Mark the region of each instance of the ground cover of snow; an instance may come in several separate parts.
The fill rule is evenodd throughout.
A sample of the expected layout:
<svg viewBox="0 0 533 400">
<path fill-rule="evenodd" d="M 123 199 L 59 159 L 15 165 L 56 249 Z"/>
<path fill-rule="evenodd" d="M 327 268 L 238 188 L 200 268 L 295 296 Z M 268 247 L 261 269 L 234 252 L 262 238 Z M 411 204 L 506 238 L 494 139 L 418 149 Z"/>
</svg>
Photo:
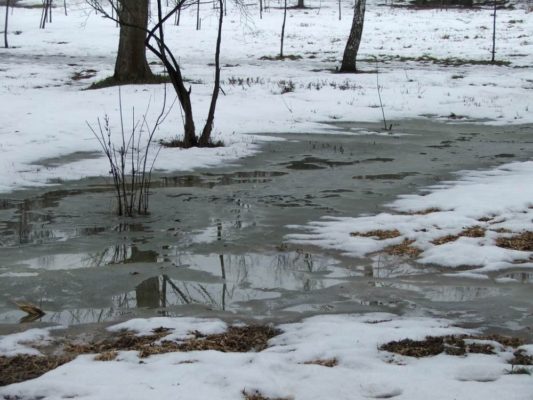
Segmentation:
<svg viewBox="0 0 533 400">
<path fill-rule="evenodd" d="M 27 344 L 36 342 L 43 344 L 50 340 L 50 328 L 43 329 L 39 328 L 34 328 L 22 332 L 4 336 L 0 336 L 0 355 L 5 356 L 13 356 L 18 354 L 35 355 L 41 354 L 39 351 Z"/>
<path fill-rule="evenodd" d="M 421 341 L 428 335 L 470 334 L 474 332 L 456 327 L 448 320 L 417 317 L 400 317 L 383 313 L 363 315 L 334 315 L 313 317 L 300 322 L 280 326 L 283 333 L 269 341 L 270 347 L 261 352 L 235 353 L 224 353 L 216 351 L 198 351 L 162 354 L 140 359 L 136 351 L 120 351 L 117 360 L 105 362 L 94 360 L 94 355 L 84 355 L 34 380 L 11 385 L 0 389 L 0 394 L 9 398 L 75 399 L 139 399 L 162 398 L 199 399 L 244 399 L 243 391 L 252 394 L 259 391 L 264 397 L 302 400 L 390 398 L 415 400 L 430 399 L 467 399 L 472 400 L 503 399 L 530 399 L 533 392 L 533 380 L 529 374 L 509 374 L 511 367 L 507 362 L 513 357 L 512 350 L 490 340 L 497 354 L 470 354 L 460 357 L 441 354 L 436 356 L 421 358 L 402 356 L 379 350 L 379 346 L 390 341 L 408 338 Z M 188 329 L 212 329 L 220 326 L 220 322 L 207 320 L 155 318 L 141 322 L 136 320 L 119 325 L 145 333 L 147 329 L 170 325 L 181 331 L 179 335 L 171 334 L 176 341 Z M 312 363 L 335 359 L 338 364 L 332 367 L 326 367 Z M 522 346 L 526 353 L 531 346 Z"/>
<path fill-rule="evenodd" d="M 324 132 L 326 121 L 379 121 L 382 117 L 378 96 L 377 79 L 387 119 L 426 117 L 447 120 L 449 116 L 495 124 L 532 123 L 531 101 L 533 53 L 533 14 L 522 8 L 498 11 L 497 30 L 497 59 L 511 65 L 482 65 L 476 63 L 490 61 L 492 10 L 412 10 L 382 6 L 369 1 L 358 66 L 363 71 L 380 73 L 346 74 L 331 73 L 339 64 L 351 23 L 351 3 L 343 2 L 342 21 L 338 20 L 337 2 L 307 0 L 308 10 L 289 10 L 286 29 L 285 54 L 302 58 L 279 60 L 260 59 L 278 55 L 282 12 L 276 2 L 259 19 L 258 5 L 247 5 L 241 14 L 231 4 L 224 26 L 222 50 L 222 74 L 224 95 L 220 96 L 215 122 L 215 139 L 223 139 L 225 148 L 185 150 L 163 149 L 155 168 L 178 171 L 216 165 L 252 154 L 265 137 L 242 135 L 246 133 L 305 132 Z M 61 7 L 54 8 L 53 22 L 38 30 L 41 10 L 37 8 L 15 8 L 10 12 L 9 35 L 10 49 L 0 49 L 0 107 L 2 114 L 0 133 L 0 192 L 108 173 L 108 167 L 97 142 L 86 125 L 108 114 L 115 135 L 119 132 L 118 88 L 83 91 L 90 83 L 112 75 L 119 31 L 115 24 L 94 14 L 83 0 L 70 0 L 66 17 Z M 211 6 L 202 4 L 202 28 L 197 32 L 195 11 L 191 8 L 182 14 L 180 27 L 168 25 L 166 36 L 183 66 L 184 75 L 190 82 L 197 128 L 206 116 L 213 77 L 213 54 L 217 17 Z M 123 107 L 126 121 L 140 118 L 150 103 L 147 119 L 152 125 L 163 101 L 163 85 L 122 87 Z M 155 139 L 171 138 L 181 133 L 181 114 L 176 106 L 158 132 Z M 154 71 L 161 72 L 161 65 L 151 56 Z M 65 159 L 60 158 L 77 152 L 77 156 Z M 351 131 L 346 134 L 364 134 L 368 132 Z"/>
<path fill-rule="evenodd" d="M 508 249 L 497 245 L 498 238 L 509 238 L 533 230 L 533 188 L 528 183 L 533 175 L 533 161 L 504 164 L 495 169 L 479 171 L 463 171 L 455 181 L 448 181 L 426 188 L 420 193 L 401 196 L 387 206 L 391 211 L 378 214 L 351 218 L 327 217 L 304 226 L 292 226 L 306 232 L 292 234 L 287 237 L 293 243 L 308 244 L 338 250 L 349 256 L 360 257 L 385 250 L 389 246 L 398 245 L 406 241 L 412 241 L 411 245 L 421 251 L 417 258 L 418 263 L 449 267 L 450 271 L 462 267 L 459 273 L 471 277 L 483 277 L 490 272 L 512 268 L 528 269 L 533 268 L 533 251 Z M 397 236 L 383 239 L 377 236 L 364 236 L 367 232 L 398 230 Z M 480 233 L 472 237 L 462 232 L 475 227 Z M 459 235 L 457 239 L 442 243 L 438 240 L 449 236 Z M 465 266 L 470 271 L 464 272 Z"/>
</svg>

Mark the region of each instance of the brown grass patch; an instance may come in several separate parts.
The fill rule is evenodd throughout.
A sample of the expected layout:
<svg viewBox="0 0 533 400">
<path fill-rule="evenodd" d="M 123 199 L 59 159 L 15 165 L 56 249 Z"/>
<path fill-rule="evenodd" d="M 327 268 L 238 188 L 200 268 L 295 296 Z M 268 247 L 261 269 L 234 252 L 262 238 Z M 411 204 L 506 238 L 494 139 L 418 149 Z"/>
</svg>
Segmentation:
<svg viewBox="0 0 533 400">
<path fill-rule="evenodd" d="M 178 342 L 161 339 L 169 333 L 168 329 L 162 328 L 155 329 L 153 335 L 138 336 L 131 332 L 123 332 L 116 337 L 86 344 L 67 344 L 65 349 L 68 353 L 75 354 L 100 353 L 97 357 L 101 356 L 103 361 L 113 353 L 122 350 L 133 350 L 138 351 L 141 358 L 147 357 L 151 355 L 173 352 L 179 352 L 213 350 L 224 352 L 239 352 L 260 351 L 265 349 L 269 340 L 281 332 L 277 329 L 266 326 L 245 326 L 241 327 L 231 326 L 225 333 L 205 335 L 197 331 L 192 332 L 193 338 Z"/>
<path fill-rule="evenodd" d="M 198 332 L 193 332 L 195 337 L 180 344 L 180 351 L 215 350 L 225 352 L 238 352 L 261 351 L 266 348 L 270 339 L 280 334 L 280 330 L 267 326 L 244 326 L 240 327 L 232 326 L 225 332 L 220 334 L 204 335 Z"/>
<path fill-rule="evenodd" d="M 3 386 L 36 378 L 55 368 L 72 360 L 74 358 L 68 355 L 64 356 L 47 356 L 25 355 L 15 355 L 17 356 L 10 357 L 0 356 L 0 386 Z"/>
<path fill-rule="evenodd" d="M 305 362 L 302 364 L 309 365 L 317 365 L 331 368 L 336 366 L 338 365 L 338 361 L 335 357 L 330 359 L 319 359 Z"/>
<path fill-rule="evenodd" d="M 533 365 L 533 356 L 527 354 L 525 350 L 521 349 L 514 352 L 514 358 L 508 362 L 511 364 L 514 365 Z"/>
<path fill-rule="evenodd" d="M 491 229 L 491 231 L 498 233 L 512 233 L 512 231 L 508 229 L 504 228 L 499 228 L 495 229 Z"/>
<path fill-rule="evenodd" d="M 266 397 L 256 390 L 249 392 L 243 389 L 242 393 L 244 397 L 245 400 L 291 400 L 293 399 L 289 397 L 279 398 L 274 398 Z"/>
<path fill-rule="evenodd" d="M 461 237 L 467 237 L 474 238 L 485 237 L 486 230 L 479 226 L 474 226 L 465 229 L 456 235 L 449 235 L 435 239 L 431 243 L 435 245 L 440 245 L 451 242 L 455 241 Z"/>
<path fill-rule="evenodd" d="M 355 237 L 355 236 L 366 237 L 375 237 L 379 239 L 377 240 L 382 240 L 394 238 L 401 236 L 401 233 L 396 229 L 392 230 L 373 230 L 365 232 L 352 232 L 351 231 L 350 236 Z"/>
<path fill-rule="evenodd" d="M 406 215 L 425 215 L 436 212 L 439 212 L 444 211 L 440 209 L 435 207 L 431 207 L 423 210 L 414 211 L 406 212 L 399 213 L 399 214 Z"/>
<path fill-rule="evenodd" d="M 533 232 L 529 231 L 525 231 L 519 234 L 509 237 L 501 237 L 496 239 L 496 245 L 500 247 L 510 249 L 522 251 L 533 251 Z"/>
<path fill-rule="evenodd" d="M 402 243 L 395 245 L 387 246 L 383 251 L 388 254 L 396 256 L 407 256 L 413 258 L 418 257 L 422 252 L 422 250 L 418 248 L 411 245 L 416 241 L 413 240 L 405 239 Z"/>
<path fill-rule="evenodd" d="M 118 355 L 118 352 L 114 351 L 107 351 L 102 353 L 101 353 L 96 356 L 95 356 L 94 360 L 97 361 L 111 361 L 116 359 Z"/>
<path fill-rule="evenodd" d="M 495 354 L 495 350 L 493 345 L 489 343 L 481 343 L 476 341 L 495 341 L 503 346 L 516 348 L 524 343 L 520 339 L 500 335 L 478 336 L 458 335 L 460 336 L 449 335 L 448 336 L 436 337 L 429 336 L 420 341 L 405 339 L 398 341 L 393 341 L 382 345 L 379 349 L 406 356 L 414 357 L 418 358 L 432 356 L 444 353 L 449 355 L 460 356 L 470 353 Z M 521 351 L 517 351 L 515 357 Z M 466 341 L 474 341 L 471 343 Z"/>
</svg>

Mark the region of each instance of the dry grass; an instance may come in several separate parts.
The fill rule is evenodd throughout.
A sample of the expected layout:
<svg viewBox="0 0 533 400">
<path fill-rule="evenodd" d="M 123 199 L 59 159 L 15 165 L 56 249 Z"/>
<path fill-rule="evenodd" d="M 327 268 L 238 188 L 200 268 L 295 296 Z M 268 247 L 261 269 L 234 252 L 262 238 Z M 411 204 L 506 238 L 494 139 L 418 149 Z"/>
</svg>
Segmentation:
<svg viewBox="0 0 533 400">
<path fill-rule="evenodd" d="M 522 349 L 515 351 L 514 354 L 514 358 L 508 362 L 511 364 L 514 365 L 533 365 L 533 356 L 529 355 Z"/>
<path fill-rule="evenodd" d="M 406 212 L 402 212 L 398 214 L 405 215 L 425 215 L 436 212 L 439 212 L 444 211 L 440 209 L 435 207 L 431 207 L 423 210 L 414 211 Z"/>
<path fill-rule="evenodd" d="M 36 378 L 72 360 L 73 357 L 69 355 L 59 356 L 46 356 L 24 355 L 19 355 L 12 357 L 8 357 L 0 356 L 0 386 L 3 386 Z"/>
<path fill-rule="evenodd" d="M 319 359 L 305 362 L 302 364 L 309 365 L 317 365 L 331 368 L 336 366 L 338 365 L 338 361 L 335 357 L 330 359 Z"/>
<path fill-rule="evenodd" d="M 270 339 L 282 332 L 274 328 L 267 326 L 244 326 L 240 327 L 232 326 L 226 332 L 219 334 L 205 335 L 198 332 L 192 332 L 193 337 L 184 341 L 178 342 L 162 339 L 171 331 L 166 328 L 156 328 L 151 335 L 143 336 L 138 336 L 130 332 L 122 332 L 113 337 L 90 343 L 66 343 L 64 347 L 64 354 L 60 356 L 38 356 L 20 355 L 12 357 L 0 356 L 0 386 L 35 378 L 69 361 L 81 354 L 97 353 L 94 359 L 98 361 L 108 361 L 115 360 L 120 350 L 133 350 L 138 351 L 141 358 L 163 353 L 214 350 L 224 352 L 239 352 L 260 351 L 266 348 Z"/>
<path fill-rule="evenodd" d="M 484 336 L 470 336 L 464 335 L 456 336 L 450 335 L 439 337 L 426 337 L 426 339 L 419 341 L 409 339 L 405 339 L 400 341 L 393 341 L 380 346 L 380 350 L 383 350 L 402 355 L 419 358 L 437 355 L 443 353 L 456 356 L 461 356 L 470 353 L 495 354 L 495 350 L 493 345 L 489 343 L 481 343 L 478 341 L 495 341 L 506 347 L 511 347 L 516 348 L 524 343 L 518 338 L 496 335 Z M 515 358 L 519 352 L 518 350 L 515 354 Z"/>
<path fill-rule="evenodd" d="M 378 240 L 382 240 L 394 238 L 401 236 L 401 233 L 396 229 L 392 230 L 373 230 L 365 232 L 352 232 L 351 231 L 350 236 L 355 237 L 355 236 L 366 237 L 374 237 L 378 239 Z"/>
<path fill-rule="evenodd" d="M 529 231 L 525 231 L 519 234 L 509 237 L 501 237 L 496 240 L 496 245 L 500 247 L 514 250 L 525 251 L 533 251 L 533 232 Z"/>
<path fill-rule="evenodd" d="M 280 330 L 267 326 L 244 326 L 240 327 L 232 326 L 225 332 L 220 334 L 204 335 L 198 332 L 194 332 L 196 337 L 180 344 L 180 351 L 213 350 L 224 352 L 238 352 L 261 351 L 266 348 L 270 339 L 280 334 Z"/>
<path fill-rule="evenodd" d="M 512 233 L 512 231 L 508 229 L 504 228 L 499 228 L 495 229 L 491 229 L 491 231 L 498 233 Z"/>
<path fill-rule="evenodd" d="M 225 332 L 220 334 L 204 335 L 197 331 L 192 332 L 193 338 L 178 342 L 166 340 L 162 340 L 168 333 L 168 329 L 162 328 L 155 329 L 152 335 L 138 336 L 130 332 L 123 332 L 116 337 L 96 342 L 79 344 L 70 343 L 66 345 L 65 349 L 68 353 L 75 354 L 100 353 L 96 358 L 106 362 L 116 352 L 122 350 L 133 350 L 138 351 L 141 358 L 147 357 L 151 355 L 173 352 L 179 352 L 213 350 L 224 352 L 238 352 L 261 351 L 267 347 L 268 340 L 279 334 L 279 330 L 266 326 L 248 326 L 238 327 L 232 326 Z"/>
<path fill-rule="evenodd" d="M 455 241 L 461 237 L 479 238 L 485 236 L 486 230 L 479 226 L 472 226 L 474 227 L 469 227 L 465 229 L 456 235 L 449 235 L 435 239 L 431 243 L 435 245 L 440 245 L 451 242 Z"/>
<path fill-rule="evenodd" d="M 114 351 L 107 351 L 99 354 L 93 359 L 96 361 L 111 361 L 116 359 L 118 355 L 118 352 Z"/>
<path fill-rule="evenodd" d="M 256 390 L 249 392 L 243 389 L 242 393 L 244 397 L 245 400 L 291 400 L 293 399 L 289 397 L 279 398 L 274 398 L 266 397 Z"/>
<path fill-rule="evenodd" d="M 411 245 L 416 241 L 413 240 L 405 239 L 402 243 L 395 245 L 388 246 L 384 250 L 385 253 L 396 256 L 405 256 L 409 257 L 414 258 L 418 257 L 422 252 L 422 250 Z"/>
</svg>

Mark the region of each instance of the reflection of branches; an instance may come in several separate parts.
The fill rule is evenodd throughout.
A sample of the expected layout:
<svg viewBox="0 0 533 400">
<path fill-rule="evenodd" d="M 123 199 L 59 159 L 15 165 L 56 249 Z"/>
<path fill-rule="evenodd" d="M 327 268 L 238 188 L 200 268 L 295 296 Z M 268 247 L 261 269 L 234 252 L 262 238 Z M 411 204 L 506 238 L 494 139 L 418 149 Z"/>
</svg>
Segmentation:
<svg viewBox="0 0 533 400">
<path fill-rule="evenodd" d="M 163 279 L 170 284 L 170 285 L 173 289 L 183 300 L 186 304 L 190 304 L 191 302 L 190 298 L 189 298 L 172 282 L 173 281 L 169 279 L 167 275 L 163 275 Z"/>
</svg>

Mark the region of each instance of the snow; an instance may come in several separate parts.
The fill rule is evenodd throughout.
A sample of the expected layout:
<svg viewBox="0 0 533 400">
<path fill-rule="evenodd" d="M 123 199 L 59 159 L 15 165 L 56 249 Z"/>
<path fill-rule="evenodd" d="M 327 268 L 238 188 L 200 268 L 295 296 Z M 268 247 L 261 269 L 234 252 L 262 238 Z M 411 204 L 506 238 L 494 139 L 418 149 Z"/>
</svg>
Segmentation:
<svg viewBox="0 0 533 400">
<path fill-rule="evenodd" d="M 341 251 L 345 255 L 359 257 L 384 250 L 388 246 L 400 244 L 405 240 L 413 240 L 412 246 L 423 250 L 417 259 L 418 263 L 443 266 L 448 268 L 469 267 L 470 272 L 459 272 L 466 276 L 519 267 L 523 269 L 533 268 L 533 252 L 509 249 L 498 246 L 496 240 L 501 237 L 510 237 L 526 231 L 533 231 L 533 186 L 524 183 L 533 179 L 533 161 L 505 164 L 493 169 L 481 171 L 461 171 L 457 180 L 444 182 L 424 189 L 418 194 L 404 195 L 387 205 L 393 212 L 352 218 L 346 217 L 326 217 L 303 226 L 291 226 L 305 232 L 287 235 L 288 240 L 293 243 L 308 244 Z M 433 243 L 436 239 L 460 234 L 465 228 L 479 227 L 485 230 L 484 237 L 462 237 L 444 244 Z M 362 233 L 378 230 L 395 230 L 399 230 L 400 236 L 382 240 L 376 237 L 356 236 L 351 233 Z"/>
<path fill-rule="evenodd" d="M 253 393 L 257 391 L 264 396 L 308 400 L 333 398 L 351 400 L 372 398 L 423 399 L 459 399 L 480 400 L 502 398 L 513 400 L 530 399 L 533 388 L 530 375 L 509 375 L 510 365 L 505 362 L 512 357 L 511 349 L 496 346 L 496 355 L 477 354 L 456 357 L 443 354 L 419 359 L 396 355 L 378 349 L 382 343 L 406 338 L 421 339 L 428 335 L 471 334 L 476 332 L 455 327 L 450 320 L 417 317 L 400 317 L 390 314 L 379 313 L 363 315 L 334 315 L 313 317 L 300 322 L 281 325 L 283 333 L 270 341 L 270 347 L 261 352 L 239 353 L 223 353 L 215 351 L 196 351 L 156 355 L 140 360 L 135 351 L 122 351 L 115 361 L 103 362 L 95 361 L 93 355 L 84 355 L 36 379 L 0 388 L 0 395 L 27 398 L 59 399 L 66 398 L 100 399 L 109 398 L 118 399 L 176 398 L 185 399 L 243 399 L 242 392 Z M 158 325 L 196 328 L 194 320 L 189 318 L 175 318 L 132 322 L 128 325 L 142 331 Z M 305 363 L 334 358 L 339 364 L 331 368 Z M 207 321 L 197 320 L 199 329 Z"/>
<path fill-rule="evenodd" d="M 34 328 L 22 332 L 4 336 L 0 336 L 0 356 L 14 356 L 19 354 L 34 355 L 42 355 L 39 351 L 28 345 L 31 343 L 37 343 L 43 344 L 50 340 L 50 328 L 42 329 L 38 328 Z"/>
<path fill-rule="evenodd" d="M 182 318 L 158 317 L 145 319 L 140 318 L 132 319 L 122 323 L 109 327 L 108 330 L 114 332 L 125 330 L 133 331 L 140 335 L 148 335 L 152 334 L 155 328 L 164 327 L 173 330 L 172 334 L 165 336 L 165 340 L 181 340 L 190 337 L 190 332 L 194 331 L 198 331 L 204 334 L 211 334 L 222 333 L 227 329 L 227 325 L 223 321 L 215 320 L 182 317 Z"/>
<path fill-rule="evenodd" d="M 379 89 L 375 74 L 342 75 L 331 72 L 338 64 L 351 22 L 351 3 L 343 2 L 343 20 L 338 22 L 337 1 L 308 1 L 309 10 L 289 10 L 285 53 L 303 57 L 296 60 L 270 61 L 259 58 L 277 56 L 282 14 L 278 8 L 271 9 L 259 20 L 257 7 L 249 7 L 246 15 L 230 10 L 224 26 L 222 60 L 223 89 L 215 119 L 215 140 L 222 139 L 226 147 L 207 149 L 162 149 L 155 167 L 161 171 L 185 171 L 231 163 L 260 151 L 262 141 L 282 139 L 264 134 L 295 132 L 397 136 L 410 132 L 376 132 L 358 128 L 333 129 L 326 123 L 338 121 L 381 121 L 378 90 L 388 119 L 429 118 L 453 123 L 452 114 L 464 121 L 499 125 L 532 123 L 533 14 L 521 8 L 498 11 L 497 59 L 511 62 L 509 66 L 474 64 L 490 59 L 492 10 L 412 10 L 379 6 L 369 1 L 358 66 L 365 71 L 379 69 Z M 140 360 L 135 351 L 121 351 L 116 361 L 100 362 L 85 354 L 37 379 L 0 388 L 0 397 L 19 398 L 147 399 L 152 398 L 213 399 L 243 399 L 242 391 L 299 400 L 390 398 L 405 399 L 491 399 L 530 400 L 533 387 L 530 375 L 508 375 L 510 350 L 499 347 L 496 355 L 472 354 L 462 357 L 443 355 L 419 359 L 390 354 L 377 348 L 390 340 L 475 332 L 456 327 L 451 320 L 384 314 L 319 316 L 281 326 L 283 333 L 271 341 L 269 349 L 258 353 L 222 353 L 214 351 L 162 354 Z M 83 91 L 89 84 L 112 74 L 119 29 L 90 11 L 83 0 L 71 0 L 68 18 L 57 7 L 52 23 L 39 30 L 40 9 L 13 8 L 9 28 L 10 49 L 0 49 L 0 107 L 3 116 L 0 132 L 0 193 L 94 176 L 107 176 L 108 167 L 97 142 L 87 126 L 108 114 L 113 132 L 119 132 L 118 88 Z M 289 235 L 291 241 L 335 250 L 360 258 L 409 239 L 421 250 L 418 263 L 448 267 L 448 273 L 483 279 L 491 272 L 511 268 L 532 269 L 531 252 L 509 250 L 496 246 L 495 239 L 533 229 L 533 162 L 515 162 L 490 170 L 460 172 L 458 179 L 432 186 L 417 194 L 405 195 L 388 205 L 390 212 L 351 218 L 330 217 L 294 228 L 304 232 Z M 166 35 L 178 56 L 191 86 L 197 129 L 206 116 L 213 77 L 213 55 L 216 14 L 207 6 L 202 11 L 202 30 L 195 31 L 194 9 L 182 14 L 182 26 L 168 26 Z M 171 328 L 167 340 L 185 340 L 191 331 L 220 334 L 228 326 L 221 320 L 190 318 L 133 319 L 109 328 L 113 331 L 128 329 L 144 336 L 160 326 Z M 125 120 L 137 119 L 146 111 L 147 120 L 153 124 L 164 99 L 163 85 L 121 87 Z M 50 329 L 32 329 L 17 334 L 0 336 L 0 355 L 41 354 L 27 343 L 50 341 Z M 181 132 L 181 114 L 176 107 L 156 133 L 156 140 L 172 138 Z M 465 237 L 437 246 L 431 241 L 473 226 L 486 229 L 485 237 Z M 399 229 L 400 237 L 382 240 L 349 234 L 374 230 Z M 304 362 L 336 358 L 339 365 L 329 368 Z M 197 231 L 197 242 L 211 242 L 213 231 Z M 0 273 L 0 278 L 25 277 L 35 273 Z M 410 263 L 401 263 L 401 273 L 415 273 Z M 77 72 L 89 75 L 88 79 L 72 80 Z M 520 347 L 533 355 L 532 344 Z M 415 214 L 431 208 L 440 210 L 425 214 Z"/>
<path fill-rule="evenodd" d="M 286 29 L 285 53 L 302 57 L 296 60 L 272 61 L 259 58 L 277 56 L 282 13 L 278 8 L 269 9 L 260 20 L 257 7 L 249 5 L 244 14 L 237 13 L 231 2 L 223 33 L 222 72 L 224 95 L 220 96 L 215 122 L 215 139 L 223 139 L 225 148 L 183 150 L 163 149 L 155 168 L 167 171 L 182 171 L 232 162 L 256 152 L 265 137 L 246 133 L 311 132 L 330 132 L 356 135 L 385 133 L 358 129 L 332 130 L 323 122 L 340 121 L 381 121 L 375 74 L 331 74 L 338 65 L 351 22 L 351 4 L 343 3 L 343 19 L 338 21 L 337 2 L 307 0 L 307 4 L 316 8 L 289 11 Z M 41 9 L 15 8 L 10 16 L 9 39 L 12 48 L 0 50 L 0 102 L 3 118 L 0 130 L 0 192 L 107 174 L 108 168 L 104 157 L 93 158 L 100 147 L 86 125 L 108 113 L 114 133 L 118 132 L 118 88 L 83 91 L 89 84 L 112 74 L 119 32 L 113 23 L 94 14 L 83 0 L 68 1 L 69 15 L 64 16 L 61 7 L 55 8 L 53 22 L 38 30 Z M 431 118 L 445 120 L 451 114 L 490 124 L 531 123 L 533 118 L 531 99 L 531 67 L 533 60 L 533 15 L 522 8 L 498 11 L 497 59 L 511 62 L 511 66 L 460 64 L 448 65 L 453 59 L 483 61 L 490 60 L 492 10 L 412 10 L 382 6 L 369 2 L 358 64 L 363 71 L 379 70 L 379 85 L 385 113 L 389 120 L 404 118 Z M 202 30 L 196 31 L 194 9 L 182 13 L 180 27 L 168 25 L 166 36 L 183 66 L 184 76 L 191 81 L 193 107 L 199 128 L 207 113 L 213 78 L 213 54 L 217 17 L 211 6 L 202 5 Z M 162 85 L 122 87 L 125 121 L 132 120 L 132 108 L 139 118 L 151 103 L 147 119 L 152 124 L 164 98 Z M 176 107 L 156 134 L 156 139 L 171 138 L 181 133 L 181 115 Z M 42 160 L 71 154 L 84 151 L 79 160 L 48 164 Z M 291 82 L 295 90 L 281 94 Z M 89 77 L 78 80 L 71 79 L 78 73 Z M 161 66 L 153 65 L 155 72 L 161 72 Z"/>
</svg>

